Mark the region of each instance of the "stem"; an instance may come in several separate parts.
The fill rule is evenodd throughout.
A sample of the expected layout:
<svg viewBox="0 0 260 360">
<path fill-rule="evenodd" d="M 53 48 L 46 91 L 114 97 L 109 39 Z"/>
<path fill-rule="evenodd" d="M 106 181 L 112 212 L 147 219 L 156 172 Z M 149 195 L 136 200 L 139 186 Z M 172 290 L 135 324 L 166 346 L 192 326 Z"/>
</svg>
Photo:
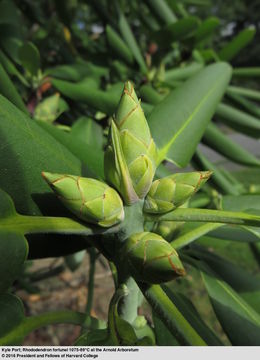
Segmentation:
<svg viewBox="0 0 260 360">
<path fill-rule="evenodd" d="M 183 316 L 177 308 L 171 301 L 159 285 L 153 285 L 149 286 L 142 283 L 138 283 L 140 288 L 147 300 L 149 302 L 153 309 L 164 323 L 165 325 L 177 339 L 181 345 L 204 346 L 208 345 L 205 342 L 193 328 Z"/>
<path fill-rule="evenodd" d="M 18 343 L 20 344 L 29 333 L 41 327 L 54 324 L 64 323 L 78 325 L 82 326 L 85 322 L 86 318 L 85 314 L 79 312 L 71 311 L 59 311 L 55 312 L 50 312 L 36 316 L 29 317 L 24 319 L 18 326 L 6 335 L 0 339 L 0 346 L 7 345 L 13 345 Z M 98 320 L 89 317 L 90 323 Z"/>
<path fill-rule="evenodd" d="M 5 219 L 0 220 L 0 228 L 9 231 L 16 231 L 24 234 L 45 233 L 69 234 L 84 235 L 91 235 L 102 234 L 115 233 L 119 230 L 119 226 L 115 226 L 109 229 L 97 227 L 93 226 L 89 227 L 82 223 L 71 218 L 59 217 L 30 216 L 26 216 L 17 214 L 16 216 Z"/>
<path fill-rule="evenodd" d="M 138 310 L 139 302 L 139 295 L 140 291 L 135 281 L 132 277 L 130 277 L 123 283 L 127 286 L 128 292 L 128 293 L 119 304 L 119 313 L 122 318 L 132 324 L 138 315 L 137 310 Z"/>
<path fill-rule="evenodd" d="M 91 249 L 88 249 L 89 258 L 90 266 L 89 272 L 88 289 L 87 301 L 86 308 L 85 313 L 86 311 L 86 316 L 89 316 L 91 312 L 93 302 L 94 290 L 94 285 L 95 265 L 97 256 L 96 252 L 94 248 L 89 248 Z"/>
<path fill-rule="evenodd" d="M 207 222 L 229 224 L 244 225 L 255 226 L 260 227 L 260 216 L 247 214 L 248 213 L 239 212 L 223 211 L 207 209 L 180 208 L 178 208 L 170 212 L 162 215 L 151 215 L 146 214 L 145 216 L 148 221 L 179 221 L 202 222 Z"/>
</svg>

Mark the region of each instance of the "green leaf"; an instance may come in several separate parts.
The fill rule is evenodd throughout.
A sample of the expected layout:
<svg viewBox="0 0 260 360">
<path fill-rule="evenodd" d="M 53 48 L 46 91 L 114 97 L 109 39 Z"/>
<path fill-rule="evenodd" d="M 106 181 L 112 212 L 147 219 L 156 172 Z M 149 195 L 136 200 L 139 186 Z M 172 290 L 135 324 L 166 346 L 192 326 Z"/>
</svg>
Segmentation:
<svg viewBox="0 0 260 360">
<path fill-rule="evenodd" d="M 20 299 L 14 295 L 8 294 L 1 294 L 0 297 L 0 345 L 3 338 L 20 324 L 24 321 L 24 308 L 22 303 Z M 20 343 L 20 337 L 18 333 L 17 336 L 14 340 L 13 345 Z"/>
<path fill-rule="evenodd" d="M 106 27 L 106 32 L 108 43 L 108 44 L 115 53 L 117 55 L 126 62 L 126 63 L 131 65 L 133 62 L 133 56 L 131 52 L 125 43 L 117 33 L 108 25 Z"/>
<path fill-rule="evenodd" d="M 73 83 L 66 81 L 56 79 L 52 79 L 52 85 L 62 94 L 70 99 L 75 101 L 84 103 L 97 110 L 109 115 L 112 115 L 114 112 L 120 97 L 121 91 L 122 93 L 123 83 L 121 89 L 117 93 L 113 91 L 104 91 L 97 89 L 97 84 L 95 79 L 89 78 L 77 83 Z"/>
<path fill-rule="evenodd" d="M 259 77 L 260 75 L 260 67 L 244 67 L 240 68 L 234 68 L 233 71 L 233 75 L 239 77 Z"/>
<path fill-rule="evenodd" d="M 222 122 L 236 130 L 240 132 L 256 138 L 258 139 L 260 136 L 260 123 L 259 119 L 243 111 L 237 109 L 233 107 L 222 103 L 218 105 L 216 113 Z"/>
<path fill-rule="evenodd" d="M 157 41 L 160 48 L 163 47 L 168 46 L 170 47 L 172 42 L 177 41 L 184 39 L 193 33 L 197 28 L 199 23 L 198 18 L 190 16 L 191 17 L 184 18 L 177 21 L 161 29 L 153 34 L 152 35 L 156 42 Z"/>
<path fill-rule="evenodd" d="M 146 2 L 149 7 L 153 12 L 156 17 L 160 20 L 167 24 L 171 24 L 175 22 L 177 19 L 176 15 L 174 13 L 165 0 L 146 0 Z"/>
<path fill-rule="evenodd" d="M 25 78 L 17 69 L 11 60 L 6 56 L 2 50 L 0 50 L 0 61 L 5 70 L 8 74 L 16 77 L 24 86 L 28 87 L 29 85 L 28 81 Z"/>
<path fill-rule="evenodd" d="M 54 122 L 61 114 L 63 112 L 67 110 L 68 110 L 68 106 L 63 99 L 60 99 L 60 95 L 61 94 L 57 93 L 53 95 L 46 98 L 36 106 L 34 113 L 34 117 L 36 120 L 49 122 L 50 123 Z"/>
<path fill-rule="evenodd" d="M 148 70 L 145 62 L 138 44 L 131 29 L 125 16 L 122 10 L 118 4 L 116 1 L 116 3 L 118 14 L 118 26 L 123 37 L 125 41 L 132 53 L 135 59 L 139 66 L 142 73 L 145 74 L 149 71 Z"/>
<path fill-rule="evenodd" d="M 233 345 L 255 346 L 260 345 L 260 315 L 249 305 L 227 284 L 211 275 L 202 272 L 202 276 L 215 312 L 223 328 Z"/>
<path fill-rule="evenodd" d="M 220 24 L 220 20 L 216 17 L 209 17 L 201 23 L 195 34 L 195 40 L 197 43 L 201 43 L 201 42 L 209 39 L 213 34 L 216 29 L 219 25 Z"/>
<path fill-rule="evenodd" d="M 18 108 L 25 113 L 28 114 L 28 111 L 23 101 L 12 82 L 1 64 L 0 65 L 0 93 L 13 103 Z"/>
<path fill-rule="evenodd" d="M 246 150 L 240 145 L 236 143 L 229 137 L 221 132 L 218 128 L 212 123 L 208 125 L 203 137 L 203 142 L 227 158 L 232 160 L 238 163 L 250 166 L 260 166 L 260 161 L 256 157 Z"/>
<path fill-rule="evenodd" d="M 40 54 L 36 46 L 31 42 L 26 42 L 23 46 L 19 48 L 19 55 L 22 66 L 32 75 L 37 77 L 38 72 L 40 69 Z"/>
<path fill-rule="evenodd" d="M 74 156 L 80 160 L 84 166 L 81 171 L 85 177 L 95 177 L 104 178 L 103 165 L 103 161 L 104 155 L 102 150 L 96 146 L 93 146 L 93 144 L 88 144 L 81 139 L 77 139 L 76 141 L 72 134 L 63 131 L 52 125 L 47 123 L 42 122 L 38 124 L 42 128 L 61 144 L 69 150 Z M 71 171 L 70 174 L 75 175 Z"/>
<path fill-rule="evenodd" d="M 183 67 L 175 68 L 168 70 L 165 71 L 165 80 L 167 83 L 171 83 L 171 81 L 181 80 L 185 80 L 190 77 L 194 75 L 203 69 L 204 65 L 201 63 L 193 62 L 195 63 L 192 63 Z"/>
<path fill-rule="evenodd" d="M 219 51 L 219 56 L 221 60 L 225 61 L 229 61 L 233 59 L 238 53 L 252 41 L 254 37 L 256 31 L 255 28 L 249 28 L 241 31 L 237 36 L 233 37 L 233 39 Z"/>
<path fill-rule="evenodd" d="M 97 122 L 90 118 L 85 116 L 81 116 L 76 122 L 73 123 L 70 134 L 78 139 L 80 139 L 86 143 L 90 146 L 97 148 L 102 151 L 104 140 L 103 134 L 103 130 L 102 128 Z"/>
<path fill-rule="evenodd" d="M 20 111 L 5 98 L 0 97 L 0 141 L 2 149 L 0 153 L 0 166 L 2 170 L 0 180 L 0 187 L 12 196 L 15 202 L 16 209 L 21 213 L 32 214 L 40 214 L 40 206 L 46 205 L 49 209 L 48 200 L 41 195 L 52 192 L 42 179 L 41 174 L 42 170 L 63 173 L 70 173 L 78 176 L 81 172 L 81 163 L 60 143 L 42 129 L 32 120 Z"/>
<path fill-rule="evenodd" d="M 220 210 L 185 208 L 178 208 L 174 210 L 162 215 L 156 215 L 146 214 L 146 219 L 150 221 L 180 221 L 203 222 L 222 223 L 238 225 L 246 225 L 260 227 L 260 216 L 248 214 L 244 212 L 220 211 Z"/>
<path fill-rule="evenodd" d="M 80 265 L 81 265 L 84 258 L 86 254 L 86 253 L 85 249 L 74 254 L 69 255 L 65 257 L 65 262 L 69 269 L 73 272 L 78 269 Z"/>
<path fill-rule="evenodd" d="M 234 94 L 241 95 L 247 97 L 251 99 L 258 100 L 260 100 L 260 91 L 255 90 L 242 87 L 232 86 L 228 86 L 227 90 L 227 94 Z"/>
<path fill-rule="evenodd" d="M 260 283 L 259 278 L 249 273 L 242 268 L 221 257 L 216 254 L 200 248 L 195 247 L 195 250 L 191 250 L 192 255 L 193 254 L 201 260 L 203 260 L 210 268 L 236 291 L 237 291 L 242 298 L 260 314 Z"/>
<path fill-rule="evenodd" d="M 175 337 L 174 336 L 168 329 L 164 324 L 161 319 L 157 316 L 155 312 L 154 311 L 152 317 L 153 315 L 154 330 L 156 338 L 156 345 L 161 346 L 178 346 L 179 344 Z"/>
<path fill-rule="evenodd" d="M 183 315 L 186 319 L 208 345 L 213 346 L 218 346 L 223 345 L 216 335 L 204 322 L 201 318 L 199 314 L 191 301 L 187 297 L 180 293 L 174 290 L 174 286 L 169 286 L 163 285 L 162 287 L 165 292 L 170 299 L 175 305 Z"/>
<path fill-rule="evenodd" d="M 256 209 L 260 210 L 260 195 L 241 195 L 239 196 L 224 196 L 222 199 L 221 203 L 223 210 L 236 211 L 245 211 L 251 209 Z"/>
<path fill-rule="evenodd" d="M 156 314 L 162 320 L 164 324 L 168 329 L 174 336 L 181 345 L 205 346 L 207 344 L 205 342 L 197 332 L 185 318 L 179 310 L 175 305 L 169 298 L 163 290 L 159 285 L 148 285 L 139 283 L 139 286 L 147 300 Z"/>
<path fill-rule="evenodd" d="M 225 90 L 230 78 L 231 72 L 230 66 L 224 63 L 219 63 L 208 66 L 171 93 L 161 102 L 155 106 L 153 110 L 148 117 L 148 122 L 155 141 L 159 149 L 159 163 L 166 158 L 178 165 L 182 167 L 186 166 L 189 162 L 217 106 Z"/>
</svg>

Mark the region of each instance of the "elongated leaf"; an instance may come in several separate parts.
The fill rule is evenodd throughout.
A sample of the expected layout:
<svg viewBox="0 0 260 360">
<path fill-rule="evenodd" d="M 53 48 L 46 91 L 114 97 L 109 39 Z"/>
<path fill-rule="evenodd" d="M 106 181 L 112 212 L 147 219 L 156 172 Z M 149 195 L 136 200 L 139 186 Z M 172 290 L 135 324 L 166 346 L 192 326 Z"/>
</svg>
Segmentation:
<svg viewBox="0 0 260 360">
<path fill-rule="evenodd" d="M 240 95 L 256 100 L 260 100 L 260 91 L 255 90 L 241 87 L 233 86 L 228 86 L 227 90 L 227 94 L 235 94 Z"/>
<path fill-rule="evenodd" d="M 116 2 L 117 6 L 118 16 L 119 17 L 118 22 L 118 26 L 123 37 L 125 41 L 132 53 L 136 61 L 140 67 L 141 72 L 145 74 L 146 74 L 148 70 L 145 62 L 142 55 L 141 51 L 128 22 L 122 10 L 118 4 Z"/>
<path fill-rule="evenodd" d="M 177 21 L 176 15 L 173 12 L 165 0 L 146 0 L 147 5 L 148 5 L 153 12 L 156 17 L 162 21 L 167 24 L 171 24 Z"/>
<path fill-rule="evenodd" d="M 162 287 L 165 292 L 170 299 L 184 316 L 187 320 L 198 333 L 207 344 L 213 346 L 218 346 L 223 345 L 216 335 L 204 322 L 201 318 L 199 314 L 191 301 L 186 297 L 182 294 L 174 290 L 174 286 L 167 286 L 163 285 Z"/>
<path fill-rule="evenodd" d="M 249 28 L 243 30 L 235 37 L 225 46 L 220 50 L 219 55 L 220 59 L 224 61 L 229 61 L 233 59 L 238 53 L 252 41 L 256 30 L 253 28 Z"/>
<path fill-rule="evenodd" d="M 237 291 L 242 298 L 260 314 L 260 283 L 259 278 L 249 273 L 239 266 L 235 265 L 221 257 L 206 250 L 196 247 L 195 250 L 190 251 L 197 257 L 207 263 L 208 266 L 219 276 L 226 282 L 236 291 Z"/>
<path fill-rule="evenodd" d="M 23 67 L 32 75 L 36 76 L 38 72 L 40 69 L 40 54 L 38 50 L 35 45 L 31 42 L 28 42 L 22 46 L 19 50 L 19 56 Z"/>
<path fill-rule="evenodd" d="M 73 83 L 66 81 L 56 79 L 52 79 L 52 83 L 54 87 L 58 90 L 65 96 L 75 101 L 78 101 L 86 104 L 97 110 L 101 111 L 109 115 L 113 114 L 118 102 L 120 98 L 121 91 L 118 91 L 118 93 L 112 92 L 107 91 L 105 92 L 96 88 L 97 86 L 96 81 L 90 78 L 86 81 L 82 81 L 78 83 Z M 123 89 L 123 83 L 122 86 Z"/>
<path fill-rule="evenodd" d="M 133 56 L 131 52 L 127 46 L 118 34 L 108 25 L 106 27 L 106 32 L 108 43 L 109 45 L 116 54 L 128 64 L 132 64 L 134 59 L 133 60 Z"/>
<path fill-rule="evenodd" d="M 196 42 L 201 42 L 205 40 L 208 40 L 209 36 L 210 38 L 214 32 L 219 25 L 220 23 L 219 19 L 216 17 L 209 17 L 201 23 L 195 34 L 195 38 Z"/>
<path fill-rule="evenodd" d="M 32 120 L 20 111 L 5 98 L 0 97 L 0 142 L 1 146 L 0 159 L 1 174 L 0 181 L 0 187 L 12 196 L 15 202 L 16 209 L 21 213 L 32 214 L 40 214 L 39 208 L 45 201 L 41 194 L 51 191 L 42 179 L 41 174 L 42 170 L 63 173 L 69 173 L 79 175 L 81 171 L 81 163 L 62 145 L 42 129 Z"/>
<path fill-rule="evenodd" d="M 259 77 L 260 75 L 260 67 L 243 67 L 241 68 L 234 68 L 233 70 L 233 74 L 234 76 L 243 77 Z"/>
<path fill-rule="evenodd" d="M 239 196 L 224 196 L 222 199 L 221 203 L 223 210 L 236 211 L 245 211 L 251 209 L 256 209 L 260 210 L 260 195 L 241 195 Z"/>
<path fill-rule="evenodd" d="M 12 82 L 1 64 L 0 65 L 0 93 L 13 103 L 18 108 L 23 111 L 23 112 L 28 114 L 28 110 L 27 110 L 23 101 Z"/>
<path fill-rule="evenodd" d="M 214 164 L 203 154 L 199 151 L 197 150 L 193 158 L 193 160 L 195 163 L 196 167 L 201 170 L 210 170 L 213 172 L 210 181 L 214 182 L 221 191 L 222 193 L 227 194 L 238 195 L 243 191 L 243 187 L 241 186 L 237 186 L 231 182 L 229 178 L 226 177 L 224 173 L 222 173 L 218 167 Z"/>
<path fill-rule="evenodd" d="M 175 337 L 174 336 L 168 329 L 164 324 L 160 318 L 153 312 L 153 318 L 154 328 L 156 340 L 156 345 L 161 346 L 178 346 L 179 344 Z"/>
<path fill-rule="evenodd" d="M 248 346 L 252 345 L 255 346 L 260 345 L 260 315 L 237 294 L 228 284 L 203 272 L 202 276 L 215 312 L 222 326 L 233 345 L 244 345 Z"/>
<path fill-rule="evenodd" d="M 178 236 L 175 240 L 171 242 L 171 244 L 175 249 L 179 249 L 191 243 L 202 236 L 224 225 L 222 224 L 215 223 L 215 224 L 208 223 L 208 224 L 201 225 L 197 227 L 196 228 Z"/>
<path fill-rule="evenodd" d="M 190 77 L 194 75 L 200 71 L 203 67 L 203 64 L 195 62 L 188 65 L 184 67 L 176 68 L 175 68 L 168 70 L 165 71 L 165 80 L 167 83 L 171 83 L 172 81 L 179 80 L 185 80 Z"/>
<path fill-rule="evenodd" d="M 28 82 L 25 78 L 17 69 L 11 60 L 6 56 L 2 50 L 0 50 L 0 61 L 6 72 L 10 75 L 17 77 L 17 79 L 19 79 L 22 84 L 28 87 L 29 86 Z"/>
<path fill-rule="evenodd" d="M 24 319 L 24 310 L 23 305 L 20 299 L 17 297 L 13 295 L 9 294 L 1 294 L 0 297 L 0 342 L 1 344 L 1 339 L 7 334 L 17 327 Z M 17 339 L 18 344 L 19 342 L 19 335 Z"/>
<path fill-rule="evenodd" d="M 229 98 L 235 102 L 241 107 L 243 108 L 242 110 L 246 111 L 259 118 L 260 118 L 260 106 L 259 106 L 254 102 L 244 97 L 243 96 L 228 92 L 227 94 Z"/>
<path fill-rule="evenodd" d="M 197 28 L 199 23 L 197 18 L 195 17 L 188 17 L 179 20 L 165 27 L 158 31 L 153 34 L 153 38 L 158 42 L 159 47 L 170 46 L 172 42 L 177 41 L 184 39 L 193 33 Z"/>
<path fill-rule="evenodd" d="M 61 144 L 63 145 L 84 164 L 82 171 L 85 177 L 95 177 L 104 178 L 103 165 L 103 159 L 104 155 L 102 150 L 90 144 L 90 145 L 80 139 L 75 140 L 75 138 L 70 134 L 58 129 L 52 125 L 42 122 L 38 124 L 42 128 L 54 138 Z"/>
<path fill-rule="evenodd" d="M 222 223 L 238 225 L 244 225 L 260 227 L 260 216 L 248 214 L 244 212 L 239 212 L 225 211 L 206 209 L 200 209 L 178 208 L 165 214 L 160 215 L 156 215 L 146 214 L 147 220 L 156 221 L 182 221 L 203 222 Z"/>
<path fill-rule="evenodd" d="M 163 101 L 154 107 L 153 111 L 149 114 L 148 119 L 152 134 L 159 149 L 159 162 L 164 161 L 165 157 L 179 166 L 186 166 L 190 160 L 206 128 L 224 92 L 231 75 L 231 70 L 228 64 L 222 63 L 217 63 L 209 66 L 190 79 L 181 86 L 168 95 Z M 187 142 L 190 146 L 187 148 Z"/>
<path fill-rule="evenodd" d="M 203 142 L 227 158 L 232 160 L 238 163 L 247 165 L 256 166 L 260 166 L 260 161 L 256 157 L 246 150 L 220 131 L 214 124 L 209 124 L 204 134 L 203 138 Z"/>
<path fill-rule="evenodd" d="M 85 63 L 79 63 L 67 65 L 59 65 L 46 70 L 45 74 L 53 77 L 56 78 L 69 81 L 78 82 L 82 80 L 82 78 L 86 78 L 88 76 L 97 79 L 103 76 L 107 76 L 108 74 L 108 68 L 103 67 L 95 65 L 89 62 L 87 63 L 83 62 Z"/>
<path fill-rule="evenodd" d="M 82 116 L 74 123 L 71 129 L 71 135 L 76 137 L 76 138 L 80 139 L 89 145 L 93 147 L 95 147 L 101 150 L 104 142 L 103 134 L 103 130 L 101 126 L 95 121 L 92 119 L 88 117 Z"/>
</svg>

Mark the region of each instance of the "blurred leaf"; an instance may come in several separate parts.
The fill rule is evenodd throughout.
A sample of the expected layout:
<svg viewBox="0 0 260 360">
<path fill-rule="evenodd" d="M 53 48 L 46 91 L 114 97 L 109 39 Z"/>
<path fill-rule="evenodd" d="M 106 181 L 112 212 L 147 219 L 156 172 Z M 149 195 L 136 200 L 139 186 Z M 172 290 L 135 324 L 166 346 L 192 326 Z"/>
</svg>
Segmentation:
<svg viewBox="0 0 260 360">
<path fill-rule="evenodd" d="M 225 61 L 229 61 L 233 59 L 239 52 L 251 42 L 254 37 L 256 30 L 253 28 L 248 28 L 243 30 L 236 36 L 233 39 L 219 51 L 219 56 L 221 60 Z"/>
<path fill-rule="evenodd" d="M 252 154 L 246 150 L 240 145 L 236 143 L 229 137 L 221 132 L 218 127 L 213 124 L 209 124 L 204 134 L 203 138 L 203 142 L 227 158 L 232 160 L 232 161 L 250 166 L 260 166 L 260 161 Z"/>
<path fill-rule="evenodd" d="M 78 63 L 67 65 L 61 65 L 55 66 L 46 70 L 45 73 L 46 75 L 54 77 L 59 79 L 77 82 L 81 81 L 84 78 L 88 77 L 95 78 L 96 82 L 98 80 L 97 79 L 103 76 L 107 76 L 109 71 L 108 68 L 103 67 L 95 65 L 89 62 L 86 62 L 82 63 Z"/>
<path fill-rule="evenodd" d="M 201 23 L 195 34 L 195 41 L 197 42 L 201 42 L 208 39 L 208 38 L 212 36 L 212 35 L 216 29 L 220 24 L 220 20 L 216 17 L 209 17 Z"/>
<path fill-rule="evenodd" d="M 223 63 L 219 63 L 208 66 L 171 93 L 152 110 L 148 117 L 148 122 L 155 141 L 159 149 L 159 163 L 166 158 L 181 167 L 186 166 L 189 162 L 215 110 L 217 105 L 223 94 L 230 78 L 231 71 L 229 65 Z M 185 146 L 188 142 L 189 147 Z"/>
<path fill-rule="evenodd" d="M 19 48 L 19 55 L 22 65 L 31 75 L 36 76 L 37 76 L 38 72 L 40 69 L 40 54 L 36 46 L 31 42 L 28 42 Z"/>
<path fill-rule="evenodd" d="M 108 25 L 106 27 L 106 32 L 108 43 L 110 47 L 115 53 L 118 56 L 122 59 L 128 64 L 132 64 L 134 59 L 133 60 L 133 56 L 131 52 L 127 46 L 118 34 Z"/>
<path fill-rule="evenodd" d="M 13 103 L 16 106 L 25 113 L 28 114 L 28 111 L 22 99 L 17 91 L 16 87 L 15 87 L 1 64 L 0 65 L 0 93 Z"/>
<path fill-rule="evenodd" d="M 193 62 L 195 63 L 192 63 L 183 67 L 175 68 L 168 70 L 165 71 L 165 80 L 167 83 L 171 83 L 171 81 L 180 80 L 185 80 L 190 77 L 194 75 L 200 71 L 204 67 L 203 64 L 197 62 Z"/>
<path fill-rule="evenodd" d="M 168 5 L 166 1 L 164 0 L 146 0 L 146 2 L 149 7 L 153 12 L 155 16 L 163 22 L 169 25 L 170 24 L 171 24 L 178 20 L 177 19 L 176 15 L 174 13 Z"/>
<path fill-rule="evenodd" d="M 77 253 L 66 256 L 65 259 L 66 264 L 71 271 L 73 272 L 78 269 L 80 265 L 81 265 L 84 258 L 86 254 L 86 250 L 84 250 L 77 252 Z"/>
<path fill-rule="evenodd" d="M 57 93 L 53 95 L 46 98 L 37 105 L 34 112 L 34 117 L 36 120 L 49 122 L 50 123 L 54 122 L 64 111 L 68 110 L 68 106 L 64 100 L 60 98 L 60 95 L 61 94 Z"/>
<path fill-rule="evenodd" d="M 178 342 L 173 335 L 167 328 L 159 317 L 153 312 L 153 318 L 154 328 L 156 339 L 156 345 L 159 346 L 179 346 L 179 344 Z"/>
<path fill-rule="evenodd" d="M 14 329 L 21 323 L 23 322 L 24 318 L 24 310 L 23 305 L 20 299 L 14 295 L 8 294 L 1 294 L 0 297 L 0 344 L 2 338 Z M 20 341 L 19 334 L 17 334 L 16 344 L 19 345 Z M 15 345 L 15 343 L 12 344 Z"/>
</svg>

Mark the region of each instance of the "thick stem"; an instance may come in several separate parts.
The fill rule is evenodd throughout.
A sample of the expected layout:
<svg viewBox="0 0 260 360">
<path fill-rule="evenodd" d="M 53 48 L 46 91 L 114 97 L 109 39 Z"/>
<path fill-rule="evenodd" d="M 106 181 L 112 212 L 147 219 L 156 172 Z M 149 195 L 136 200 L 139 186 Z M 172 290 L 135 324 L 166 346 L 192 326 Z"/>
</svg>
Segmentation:
<svg viewBox="0 0 260 360">
<path fill-rule="evenodd" d="M 174 304 L 167 296 L 159 285 L 147 285 L 139 282 L 139 286 L 147 300 L 158 315 L 165 325 L 177 339 L 181 345 L 204 346 L 208 345 L 204 341 L 183 316 Z"/>
</svg>

